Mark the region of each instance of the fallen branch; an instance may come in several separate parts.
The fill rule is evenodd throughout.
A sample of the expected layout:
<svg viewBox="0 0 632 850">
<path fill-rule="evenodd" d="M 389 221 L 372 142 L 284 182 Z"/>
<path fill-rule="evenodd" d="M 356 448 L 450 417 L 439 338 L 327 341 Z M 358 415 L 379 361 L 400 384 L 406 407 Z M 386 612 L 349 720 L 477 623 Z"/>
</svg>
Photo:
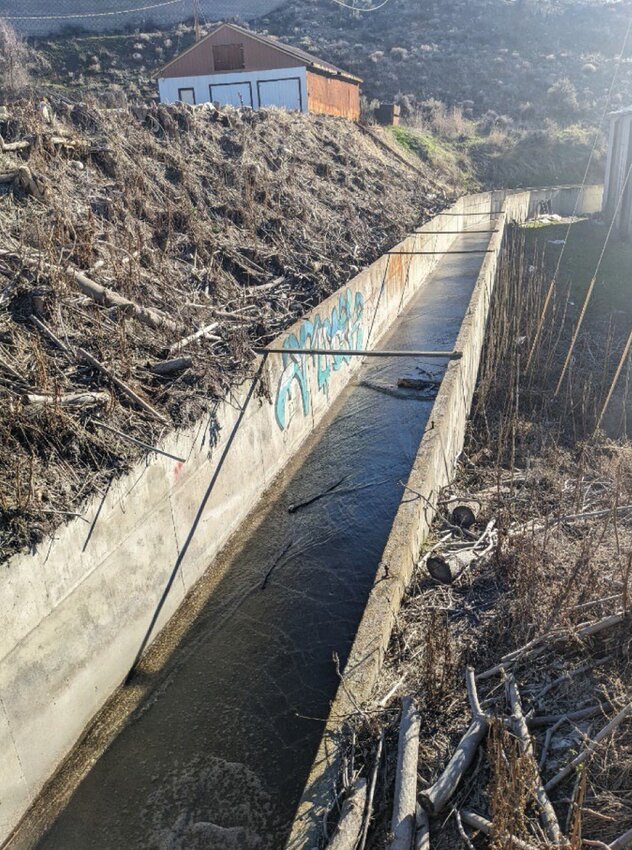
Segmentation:
<svg viewBox="0 0 632 850">
<path fill-rule="evenodd" d="M 78 289 L 98 303 L 104 306 L 118 308 L 127 315 L 133 316 L 141 322 L 154 328 L 164 328 L 169 331 L 175 333 L 180 330 L 180 326 L 155 309 L 143 307 L 105 287 L 93 281 L 83 273 L 69 266 L 66 270 L 68 275 L 73 279 Z"/>
<path fill-rule="evenodd" d="M 415 830 L 416 813 L 417 766 L 418 762 L 420 727 L 420 716 L 412 697 L 405 697 L 402 701 L 402 708 L 399 732 L 398 753 L 394 800 L 391 828 L 394 837 L 390 845 L 390 850 L 410 850 Z"/>
<path fill-rule="evenodd" d="M 520 741 L 522 752 L 527 755 L 532 763 L 532 767 L 535 779 L 535 795 L 540 811 L 541 819 L 547 839 L 558 845 L 562 840 L 562 834 L 556 814 L 553 807 L 543 786 L 535 756 L 532 742 L 523 711 L 520 695 L 517 684 L 513 676 L 509 676 L 507 683 L 512 714 L 514 733 Z"/>
<path fill-rule="evenodd" d="M 31 323 L 33 324 L 41 331 L 61 350 L 71 358 L 73 359 L 73 353 L 68 345 L 58 338 L 50 328 L 40 319 L 36 315 L 31 315 L 30 318 Z"/>
<path fill-rule="evenodd" d="M 493 824 L 489 821 L 478 814 L 467 810 L 461 810 L 460 813 L 461 818 L 464 823 L 478 830 L 488 836 L 492 835 Z M 510 836 L 502 836 L 502 838 L 510 842 L 510 846 L 517 848 L 517 850 L 538 850 L 535 846 L 516 837 Z"/>
<path fill-rule="evenodd" d="M 5 142 L 2 136 L 0 136 L 0 152 L 9 152 L 27 149 L 31 147 L 31 141 L 25 139 L 12 142 Z"/>
<path fill-rule="evenodd" d="M 150 367 L 150 371 L 155 374 L 162 375 L 170 374 L 174 372 L 183 370 L 191 367 L 193 363 L 192 359 L 188 357 L 183 357 L 155 363 Z"/>
<path fill-rule="evenodd" d="M 364 850 L 367 838 L 372 815 L 373 802 L 381 756 L 384 740 L 384 730 L 382 729 L 378 743 L 375 757 L 375 761 L 371 777 L 363 828 L 362 835 L 358 850 Z"/>
<path fill-rule="evenodd" d="M 424 809 L 417 803 L 416 812 L 416 830 L 414 842 L 414 850 L 430 850 L 430 831 L 428 815 Z"/>
<path fill-rule="evenodd" d="M 182 463 L 186 463 L 186 458 L 176 456 L 157 447 L 147 443 L 112 426 L 101 421 L 93 419 L 92 421 L 94 425 L 105 429 L 117 435 L 122 438 L 127 440 L 147 450 L 167 457 L 171 459 Z"/>
<path fill-rule="evenodd" d="M 209 333 L 218 326 L 218 322 L 213 322 L 181 340 L 170 347 L 168 352 L 171 354 L 175 353 L 181 350 L 192 342 L 202 337 L 219 341 L 222 339 L 218 336 Z"/>
<path fill-rule="evenodd" d="M 26 394 L 23 398 L 26 403 L 30 405 L 49 405 L 54 406 L 58 405 L 65 406 L 80 407 L 100 405 L 106 405 L 110 400 L 110 395 L 106 392 L 98 392 L 84 391 L 86 392 L 70 393 L 58 395 L 36 394 Z"/>
<path fill-rule="evenodd" d="M 468 665 L 466 668 L 466 684 L 468 699 L 473 717 L 476 718 L 486 716 L 481 707 L 477 690 L 474 668 Z"/>
<path fill-rule="evenodd" d="M 427 810 L 434 814 L 440 813 L 456 789 L 472 761 L 479 745 L 487 732 L 488 720 L 484 714 L 476 717 L 465 734 L 461 739 L 453 755 L 441 776 L 430 788 L 420 794 L 423 802 Z"/>
<path fill-rule="evenodd" d="M 126 384 L 113 374 L 111 370 L 82 348 L 77 348 L 78 357 L 105 375 L 123 394 L 153 417 L 170 427 L 171 425 L 170 421 L 161 414 Z"/>
<path fill-rule="evenodd" d="M 338 480 L 324 491 L 302 502 L 291 504 L 288 508 L 288 513 L 295 513 L 300 509 L 308 506 L 332 493 L 345 479 L 348 476 L 344 476 Z"/>
<path fill-rule="evenodd" d="M 586 719 L 600 713 L 602 709 L 600 705 L 597 705 L 564 714 L 535 716 L 527 718 L 527 722 L 528 726 L 533 727 L 545 726 L 551 724 L 564 720 L 572 721 Z"/>
<path fill-rule="evenodd" d="M 367 795 L 367 786 L 366 779 L 360 777 L 356 782 L 352 792 L 343 804 L 341 816 L 334 834 L 327 846 L 327 850 L 354 850 L 361 830 Z"/>
<path fill-rule="evenodd" d="M 632 711 L 632 702 L 626 705 L 610 722 L 600 730 L 588 746 L 581 752 L 567 765 L 556 774 L 545 786 L 545 790 L 548 791 L 555 787 L 561 782 L 577 767 L 587 760 L 596 749 L 600 742 L 611 735 Z"/>
<path fill-rule="evenodd" d="M 630 615 L 624 611 L 613 615 L 609 615 L 597 621 L 580 626 L 575 632 L 570 628 L 564 628 L 557 631 L 543 635 L 534 639 L 523 646 L 502 657 L 500 663 L 477 675 L 477 680 L 483 680 L 506 671 L 508 667 L 529 656 L 533 657 L 536 653 L 540 654 L 547 647 L 543 646 L 549 642 L 558 640 L 574 634 L 579 638 L 586 638 L 620 624 Z"/>
</svg>

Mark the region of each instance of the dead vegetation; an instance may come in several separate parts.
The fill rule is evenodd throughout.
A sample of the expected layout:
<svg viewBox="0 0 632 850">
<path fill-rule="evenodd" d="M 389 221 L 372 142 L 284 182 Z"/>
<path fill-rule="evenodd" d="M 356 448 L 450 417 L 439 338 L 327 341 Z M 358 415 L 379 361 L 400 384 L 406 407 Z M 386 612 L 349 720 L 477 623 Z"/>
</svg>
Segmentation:
<svg viewBox="0 0 632 850">
<path fill-rule="evenodd" d="M 252 346 L 267 342 L 445 203 L 445 189 L 428 173 L 427 179 L 389 156 L 348 122 L 264 110 L 256 112 L 175 106 L 102 111 L 95 106 L 51 98 L 49 102 L 13 104 L 0 122 L 0 560 L 25 545 L 36 545 L 57 523 L 80 514 L 86 496 L 105 489 L 110 479 L 159 444 L 166 431 L 196 422 L 245 377 L 252 365 Z M 209 427 L 211 444 L 215 428 L 212 415 Z"/>
<path fill-rule="evenodd" d="M 616 441 L 595 430 L 625 338 L 625 330 L 612 324 L 608 335 L 596 321 L 584 331 L 563 393 L 552 395 L 566 353 L 572 325 L 567 292 L 554 299 L 528 370 L 526 364 L 548 284 L 538 261 L 529 266 L 520 240 L 508 246 L 499 276 L 471 426 L 454 481 L 441 495 L 433 536 L 421 558 L 393 634 L 384 671 L 372 701 L 348 722 L 338 806 L 359 777 L 367 778 L 373 793 L 354 847 L 370 850 L 450 850 L 460 847 L 494 850 L 598 847 L 607 850 L 632 847 L 632 675 L 630 602 L 632 591 L 632 448 L 622 435 L 628 398 L 619 391 L 611 421 L 620 436 Z M 411 776 L 416 793 L 403 809 L 399 793 Z M 421 720 L 410 744 L 410 702 Z M 401 750 L 407 746 L 416 752 L 407 769 Z M 330 815 L 330 833 L 336 834 L 337 805 Z"/>
</svg>

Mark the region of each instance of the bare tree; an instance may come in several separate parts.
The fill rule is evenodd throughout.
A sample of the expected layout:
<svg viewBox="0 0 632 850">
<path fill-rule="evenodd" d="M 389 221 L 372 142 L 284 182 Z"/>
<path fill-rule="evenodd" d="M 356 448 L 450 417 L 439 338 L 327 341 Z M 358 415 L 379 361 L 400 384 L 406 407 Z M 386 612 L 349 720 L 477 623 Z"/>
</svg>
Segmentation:
<svg viewBox="0 0 632 850">
<path fill-rule="evenodd" d="M 5 19 L 0 18 L 0 95 L 4 96 L 17 94 L 28 86 L 30 78 L 28 67 L 29 65 L 30 51 L 25 41 Z"/>
</svg>

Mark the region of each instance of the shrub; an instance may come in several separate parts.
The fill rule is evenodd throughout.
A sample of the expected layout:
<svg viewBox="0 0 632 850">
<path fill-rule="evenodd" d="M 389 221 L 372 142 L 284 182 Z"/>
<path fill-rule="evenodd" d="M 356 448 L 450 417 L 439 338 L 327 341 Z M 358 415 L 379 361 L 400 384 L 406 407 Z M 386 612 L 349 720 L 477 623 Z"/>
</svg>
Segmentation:
<svg viewBox="0 0 632 850">
<path fill-rule="evenodd" d="M 408 56 L 408 52 L 406 48 L 400 47 L 393 47 L 390 51 L 390 55 L 394 61 L 401 61 L 405 60 Z"/>
<path fill-rule="evenodd" d="M 7 21 L 0 17 L 0 94 L 4 96 L 13 96 L 20 93 L 28 86 L 30 80 L 29 69 L 29 49 L 24 41 Z"/>
<path fill-rule="evenodd" d="M 580 108 L 575 87 L 568 77 L 564 77 L 555 82 L 547 91 L 547 97 L 550 107 L 555 111 L 555 117 L 568 122 L 576 118 L 580 111 Z"/>
</svg>

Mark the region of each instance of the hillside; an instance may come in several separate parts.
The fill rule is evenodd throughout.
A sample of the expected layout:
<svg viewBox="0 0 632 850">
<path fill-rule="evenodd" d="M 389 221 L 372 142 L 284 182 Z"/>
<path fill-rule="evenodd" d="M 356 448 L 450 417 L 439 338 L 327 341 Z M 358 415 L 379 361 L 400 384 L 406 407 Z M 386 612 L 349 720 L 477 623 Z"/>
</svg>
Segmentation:
<svg viewBox="0 0 632 850">
<path fill-rule="evenodd" d="M 501 0 L 456 0 L 447 4 L 433 0 L 392 0 L 374 13 L 354 13 L 330 0 L 289 0 L 271 13 L 249 20 L 254 29 L 266 31 L 360 75 L 364 80 L 363 91 L 367 99 L 400 100 L 407 111 L 435 98 L 449 106 L 463 104 L 467 115 L 480 118 L 490 111 L 508 121 L 539 126 L 548 118 L 563 125 L 581 121 L 593 123 L 601 117 L 623 42 L 630 14 L 629 4 L 591 0 L 570 3 L 563 0 L 522 0 L 512 3 Z M 183 23 L 168 29 L 148 26 L 141 30 L 98 35 L 76 32 L 50 38 L 37 38 L 33 43 L 51 63 L 50 80 L 61 87 L 102 90 L 119 86 L 130 95 L 156 96 L 156 88 L 150 74 L 193 42 L 193 26 Z M 613 107 L 632 101 L 631 44 L 621 65 L 610 102 Z"/>
<path fill-rule="evenodd" d="M 344 67 L 364 78 L 364 95 L 389 101 L 399 96 L 409 108 L 435 97 L 448 105 L 462 104 L 477 117 L 490 110 L 520 122 L 541 122 L 547 117 L 565 125 L 581 119 L 593 122 L 601 115 L 631 14 L 630 4 L 589 0 L 570 3 L 565 0 L 520 0 L 511 3 L 504 0 L 392 0 L 373 13 L 354 13 L 329 0 L 289 0 L 282 7 L 252 23 Z M 618 82 L 611 101 L 613 107 L 632 100 L 631 52 L 620 67 Z"/>
<path fill-rule="evenodd" d="M 404 236 L 416 224 L 444 205 L 447 188 L 428 171 L 425 175 L 392 158 L 354 125 L 341 120 L 264 110 L 255 113 L 180 106 L 102 112 L 51 98 L 51 105 L 15 104 L 0 119 L 4 150 L 0 154 L 0 416 L 0 561 L 24 545 L 35 545 L 63 519 L 80 514 L 84 500 L 146 453 L 133 439 L 155 447 L 167 430 L 195 422 L 249 372 L 254 344 L 264 344 Z M 201 328 L 207 329 L 197 340 L 187 338 Z"/>
</svg>

